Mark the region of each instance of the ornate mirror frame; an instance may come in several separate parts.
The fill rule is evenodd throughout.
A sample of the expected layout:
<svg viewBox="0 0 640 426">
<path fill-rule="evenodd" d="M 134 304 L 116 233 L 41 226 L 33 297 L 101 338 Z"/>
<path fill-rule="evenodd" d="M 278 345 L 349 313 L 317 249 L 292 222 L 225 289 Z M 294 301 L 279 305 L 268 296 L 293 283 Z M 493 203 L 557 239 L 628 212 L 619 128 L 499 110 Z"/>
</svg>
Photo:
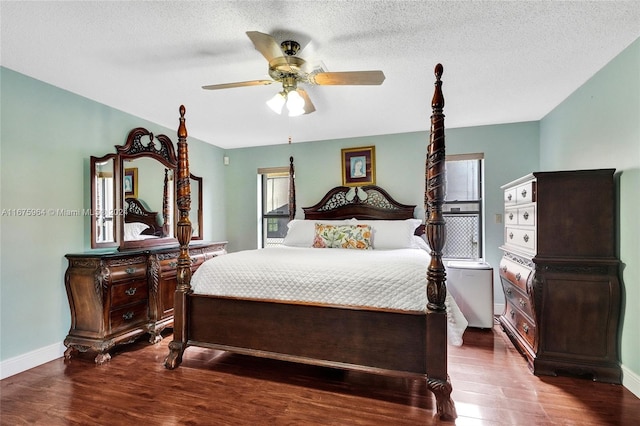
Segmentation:
<svg viewBox="0 0 640 426">
<path fill-rule="evenodd" d="M 101 157 L 91 157 L 91 248 L 111 248 L 116 247 L 120 250 L 136 249 L 178 243 L 175 237 L 176 221 L 176 184 L 175 175 L 177 168 L 177 159 L 173 142 L 165 135 L 156 135 L 144 128 L 138 127 L 130 131 L 124 145 L 115 145 L 116 153 L 107 154 Z M 162 186 L 162 211 L 150 211 L 143 198 L 138 198 L 138 168 L 125 169 L 126 163 L 141 158 L 151 159 L 158 162 L 158 170 L 154 170 L 155 174 L 162 173 L 159 169 L 164 168 L 164 182 L 157 184 Z M 202 178 L 191 175 L 192 180 L 198 183 L 198 192 L 193 194 L 198 201 L 199 209 L 196 220 L 198 232 L 194 239 L 202 239 Z M 125 239 L 125 223 L 146 223 L 143 239 Z M 134 187 L 126 188 L 132 192 L 125 191 L 125 177 L 128 184 L 134 183 Z M 144 181 L 145 175 L 140 174 L 140 182 Z"/>
</svg>

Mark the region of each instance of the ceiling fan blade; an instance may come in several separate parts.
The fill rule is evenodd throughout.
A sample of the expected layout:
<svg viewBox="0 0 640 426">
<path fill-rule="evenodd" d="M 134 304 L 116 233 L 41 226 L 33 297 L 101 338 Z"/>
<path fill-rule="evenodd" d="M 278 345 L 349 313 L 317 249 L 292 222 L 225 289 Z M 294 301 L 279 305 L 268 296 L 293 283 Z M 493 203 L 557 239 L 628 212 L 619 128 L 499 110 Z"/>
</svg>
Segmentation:
<svg viewBox="0 0 640 426">
<path fill-rule="evenodd" d="M 307 92 L 303 89 L 297 89 L 298 92 L 304 100 L 305 104 L 304 108 L 305 112 L 304 114 L 309 114 L 315 111 L 316 110 Z"/>
<path fill-rule="evenodd" d="M 255 47 L 269 62 L 276 58 L 284 56 L 282 51 L 279 45 L 271 35 L 255 31 L 248 31 L 246 33 L 253 43 Z"/>
<path fill-rule="evenodd" d="M 232 83 L 218 84 L 202 86 L 203 89 L 210 90 L 215 90 L 231 88 L 240 87 L 254 86 L 263 85 L 268 85 L 273 83 L 273 80 L 253 80 L 251 81 L 238 82 Z"/>
<path fill-rule="evenodd" d="M 322 72 L 308 76 L 310 84 L 325 85 L 380 85 L 385 80 L 385 76 L 383 72 L 378 70 L 373 71 L 336 72 Z"/>
</svg>

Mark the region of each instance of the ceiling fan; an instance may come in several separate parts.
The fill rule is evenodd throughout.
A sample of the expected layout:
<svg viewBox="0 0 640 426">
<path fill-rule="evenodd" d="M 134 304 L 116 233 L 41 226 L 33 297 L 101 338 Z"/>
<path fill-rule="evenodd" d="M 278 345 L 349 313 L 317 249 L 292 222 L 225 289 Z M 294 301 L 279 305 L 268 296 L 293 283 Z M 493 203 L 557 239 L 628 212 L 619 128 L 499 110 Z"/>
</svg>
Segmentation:
<svg viewBox="0 0 640 426">
<path fill-rule="evenodd" d="M 315 108 L 306 91 L 298 87 L 299 83 L 315 85 L 381 85 L 385 78 L 384 73 L 378 70 L 368 71 L 338 72 L 326 72 L 322 69 L 312 69 L 304 59 L 296 56 L 300 49 L 300 44 L 292 40 L 286 40 L 279 44 L 275 40 L 271 35 L 255 31 L 245 32 L 253 43 L 255 47 L 269 62 L 269 68 L 268 72 L 272 80 L 258 80 L 201 86 L 207 90 L 215 90 L 247 86 L 268 85 L 279 81 L 284 89 L 267 102 L 270 108 L 280 114 L 286 104 L 290 117 L 314 112 Z"/>
</svg>

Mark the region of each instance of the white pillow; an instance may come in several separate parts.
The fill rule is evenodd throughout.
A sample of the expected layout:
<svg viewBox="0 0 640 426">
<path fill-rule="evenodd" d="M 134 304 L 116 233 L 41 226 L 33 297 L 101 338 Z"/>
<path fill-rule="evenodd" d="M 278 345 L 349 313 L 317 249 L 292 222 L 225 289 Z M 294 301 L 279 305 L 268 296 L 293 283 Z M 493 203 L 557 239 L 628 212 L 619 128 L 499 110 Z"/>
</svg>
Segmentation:
<svg viewBox="0 0 640 426">
<path fill-rule="evenodd" d="M 379 249 L 384 250 L 391 249 L 414 248 L 419 248 L 414 238 L 415 229 L 422 223 L 422 219 L 408 219 L 404 220 L 361 220 L 356 222 L 359 224 L 367 224 L 371 226 L 372 230 L 372 245 L 374 249 Z"/>
<path fill-rule="evenodd" d="M 356 219 L 340 220 L 310 220 L 294 219 L 288 223 L 288 230 L 283 242 L 284 246 L 299 247 L 312 247 L 313 245 L 315 234 L 315 224 L 319 223 L 335 225 L 343 225 L 352 224 Z"/>
<path fill-rule="evenodd" d="M 124 223 L 124 240 L 135 240 L 140 239 L 140 234 L 145 230 L 150 227 L 146 224 L 138 222 L 133 222 L 129 223 Z"/>
</svg>

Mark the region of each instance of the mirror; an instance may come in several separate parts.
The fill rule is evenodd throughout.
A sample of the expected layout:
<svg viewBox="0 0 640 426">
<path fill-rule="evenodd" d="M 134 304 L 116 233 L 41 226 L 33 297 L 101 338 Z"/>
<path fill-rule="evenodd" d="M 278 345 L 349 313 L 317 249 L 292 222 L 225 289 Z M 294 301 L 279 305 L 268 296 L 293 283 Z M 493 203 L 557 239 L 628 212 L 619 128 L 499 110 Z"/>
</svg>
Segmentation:
<svg viewBox="0 0 640 426">
<path fill-rule="evenodd" d="M 118 214 L 115 207 L 115 184 L 116 154 L 109 154 L 103 157 L 91 157 L 90 165 L 91 169 L 91 197 L 92 203 L 91 208 L 93 221 L 91 229 L 92 243 L 92 248 L 96 248 L 113 247 L 118 245 L 116 229 L 117 229 L 115 216 Z"/>
<path fill-rule="evenodd" d="M 91 244 L 92 248 L 117 247 L 122 250 L 175 243 L 175 230 L 177 213 L 175 195 L 176 191 L 175 172 L 177 168 L 177 159 L 172 141 L 164 135 L 155 136 L 145 128 L 135 128 L 130 132 L 124 145 L 116 146 L 117 153 L 98 157 L 91 157 L 92 239 Z M 202 239 L 202 178 L 191 175 L 192 207 L 190 216 L 194 229 L 193 239 Z"/>
</svg>

